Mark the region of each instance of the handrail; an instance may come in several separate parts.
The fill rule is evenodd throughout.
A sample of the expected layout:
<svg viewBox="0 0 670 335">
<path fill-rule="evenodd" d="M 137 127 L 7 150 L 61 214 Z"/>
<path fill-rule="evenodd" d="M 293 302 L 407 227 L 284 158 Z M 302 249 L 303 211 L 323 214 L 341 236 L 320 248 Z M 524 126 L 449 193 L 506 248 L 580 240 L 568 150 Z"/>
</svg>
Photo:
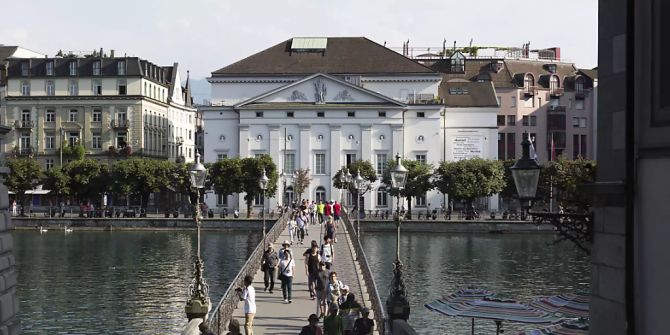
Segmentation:
<svg viewBox="0 0 670 335">
<path fill-rule="evenodd" d="M 217 334 L 223 334 L 227 332 L 227 325 L 239 303 L 239 298 L 234 289 L 242 286 L 244 277 L 248 275 L 254 276 L 260 268 L 262 256 L 266 245 L 266 241 L 275 241 L 284 230 L 287 224 L 287 213 L 278 218 L 273 226 L 267 233 L 265 239 L 259 243 L 247 260 L 231 283 L 215 309 L 210 314 L 207 322 L 209 327 Z"/>
<path fill-rule="evenodd" d="M 360 239 L 352 237 L 350 241 L 354 248 L 358 257 L 358 261 L 360 265 L 363 278 L 366 284 L 367 290 L 370 297 L 371 306 L 374 313 L 374 318 L 379 334 L 385 334 L 386 322 L 388 318 L 377 287 L 364 251 L 360 242 Z M 351 235 L 356 231 L 349 220 L 347 212 L 342 215 L 343 221 Z"/>
</svg>

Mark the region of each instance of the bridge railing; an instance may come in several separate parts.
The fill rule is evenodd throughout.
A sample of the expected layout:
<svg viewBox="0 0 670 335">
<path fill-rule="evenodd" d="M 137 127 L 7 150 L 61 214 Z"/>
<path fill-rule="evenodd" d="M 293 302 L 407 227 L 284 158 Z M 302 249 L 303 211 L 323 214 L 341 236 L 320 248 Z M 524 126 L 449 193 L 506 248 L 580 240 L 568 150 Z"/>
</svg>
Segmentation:
<svg viewBox="0 0 670 335">
<path fill-rule="evenodd" d="M 366 285 L 370 300 L 372 309 L 374 313 L 374 320 L 379 334 L 386 334 L 385 331 L 386 323 L 388 318 L 377 287 L 374 277 L 372 273 L 365 253 L 360 242 L 360 239 L 355 236 L 356 232 L 353 225 L 350 221 L 346 212 L 342 217 L 343 221 L 346 226 L 348 231 L 351 235 L 351 243 L 355 250 L 364 280 Z"/>
<path fill-rule="evenodd" d="M 210 314 L 208 320 L 209 327 L 216 334 L 223 334 L 227 333 L 227 326 L 239 302 L 239 298 L 234 289 L 242 286 L 244 277 L 248 275 L 253 277 L 260 269 L 263 252 L 268 241 L 273 242 L 276 240 L 286 227 L 287 223 L 287 214 L 284 214 L 277 220 L 271 229 L 267 232 L 265 240 L 260 242 L 249 257 L 237 275 L 233 280 L 215 309 Z"/>
</svg>

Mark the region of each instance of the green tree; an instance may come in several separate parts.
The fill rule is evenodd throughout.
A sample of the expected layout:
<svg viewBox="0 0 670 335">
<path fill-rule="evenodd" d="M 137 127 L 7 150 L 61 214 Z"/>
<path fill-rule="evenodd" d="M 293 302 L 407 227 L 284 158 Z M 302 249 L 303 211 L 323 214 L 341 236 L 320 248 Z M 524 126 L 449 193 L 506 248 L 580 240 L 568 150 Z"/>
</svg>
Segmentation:
<svg viewBox="0 0 670 335">
<path fill-rule="evenodd" d="M 433 185 L 441 192 L 448 194 L 450 197 L 466 201 L 468 208 L 472 208 L 473 201 L 477 198 L 489 196 L 501 192 L 505 186 L 504 169 L 501 162 L 493 160 L 487 160 L 479 158 L 473 158 L 453 162 L 443 161 L 435 172 Z"/>
<path fill-rule="evenodd" d="M 69 185 L 69 194 L 76 197 L 80 201 L 85 201 L 98 197 L 108 190 L 110 185 L 109 170 L 107 165 L 102 164 L 95 160 L 90 159 L 74 160 L 63 167 L 63 174 L 65 174 Z"/>
<path fill-rule="evenodd" d="M 25 194 L 27 190 L 30 190 L 35 188 L 41 180 L 42 176 L 42 171 L 40 166 L 36 160 L 28 158 L 11 158 L 7 159 L 7 165 L 11 170 L 5 184 L 10 190 L 14 191 L 19 202 L 23 209 L 26 200 Z"/>
<path fill-rule="evenodd" d="M 400 162 L 408 171 L 406 182 L 404 189 L 400 192 L 400 196 L 407 199 L 408 205 L 408 214 L 411 218 L 412 197 L 425 196 L 428 191 L 433 189 L 434 187 L 431 182 L 431 179 L 433 175 L 433 166 L 414 160 L 408 160 L 404 159 Z M 388 188 L 390 194 L 394 196 L 398 196 L 398 188 L 391 188 L 391 175 L 390 171 L 396 167 L 396 160 L 389 160 L 387 163 L 387 169 L 382 177 L 382 181 Z"/>
<path fill-rule="evenodd" d="M 113 183 L 112 188 L 117 193 L 125 195 L 140 195 L 142 206 L 145 207 L 148 202 L 150 194 L 164 189 L 173 183 L 174 171 L 170 162 L 154 160 L 142 158 L 130 158 L 132 159 L 121 160 L 115 163 L 112 169 Z"/>
<path fill-rule="evenodd" d="M 63 144 L 62 151 L 64 157 L 68 157 L 73 159 L 76 160 L 80 160 L 84 159 L 85 153 L 85 148 L 81 142 L 81 141 L 77 142 L 72 145 L 68 145 L 67 140 L 65 140 Z"/>
<path fill-rule="evenodd" d="M 592 199 L 590 193 L 583 188 L 583 186 L 595 182 L 596 162 L 592 160 L 580 159 L 570 160 L 560 157 L 557 160 L 545 163 L 543 167 L 540 176 L 540 180 L 538 184 L 538 197 L 541 201 L 548 202 L 550 197 L 550 188 L 553 184 L 554 191 L 552 195 L 559 207 L 563 209 L 576 209 L 580 211 L 587 211 L 592 205 Z"/>
<path fill-rule="evenodd" d="M 42 181 L 43 188 L 50 190 L 50 194 L 55 201 L 60 196 L 69 196 L 71 191 L 70 188 L 70 180 L 69 175 L 65 173 L 62 169 L 58 169 L 54 168 L 46 172 Z"/>
<path fill-rule="evenodd" d="M 311 180 L 310 173 L 310 169 L 298 169 L 294 171 L 293 182 L 294 192 L 298 195 L 298 199 L 301 201 L 303 192 L 309 187 Z"/>
<path fill-rule="evenodd" d="M 259 179 L 262 175 L 263 168 L 264 169 L 269 180 L 266 191 L 266 197 L 274 197 L 277 190 L 278 175 L 276 166 L 269 155 L 262 155 L 257 157 L 249 157 L 241 159 L 241 178 L 242 190 L 247 193 L 244 198 L 247 206 L 247 217 L 251 217 L 251 210 L 254 199 L 258 194 L 262 194 L 259 184 Z"/>
<path fill-rule="evenodd" d="M 346 168 L 352 176 L 352 179 L 356 178 L 358 171 L 360 171 L 362 177 L 366 182 L 367 186 L 360 195 L 363 195 L 370 190 L 372 185 L 377 179 L 376 171 L 370 161 L 364 160 L 357 160 L 348 165 Z M 347 189 L 352 195 L 352 199 L 356 199 L 359 195 L 359 191 L 353 181 L 349 184 L 340 181 L 340 176 L 346 173 L 344 167 L 336 172 L 332 179 L 333 181 L 333 186 L 339 189 Z"/>
<path fill-rule="evenodd" d="M 225 158 L 214 163 L 208 169 L 208 180 L 211 184 L 214 191 L 218 194 L 225 196 L 242 192 L 242 184 L 241 180 L 242 170 L 242 160 L 236 157 L 234 158 Z"/>
</svg>

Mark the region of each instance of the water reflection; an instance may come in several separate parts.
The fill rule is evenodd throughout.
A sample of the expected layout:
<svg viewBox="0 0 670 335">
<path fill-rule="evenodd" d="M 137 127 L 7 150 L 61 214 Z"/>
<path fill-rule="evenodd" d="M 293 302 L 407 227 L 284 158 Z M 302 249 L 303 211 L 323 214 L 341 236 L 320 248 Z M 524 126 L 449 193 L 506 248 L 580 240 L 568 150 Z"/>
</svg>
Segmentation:
<svg viewBox="0 0 670 335">
<path fill-rule="evenodd" d="M 196 236 L 194 232 L 89 232 L 77 231 L 67 236 L 54 230 L 42 235 L 32 231 L 14 231 L 18 276 L 17 294 L 20 302 L 20 317 L 24 334 L 133 334 L 180 333 L 186 321 L 184 307 L 187 296 L 187 287 L 191 280 L 192 262 L 195 254 Z M 205 277 L 210 287 L 210 296 L 213 304 L 218 303 L 229 283 L 244 263 L 260 238 L 259 234 L 236 232 L 203 232 L 202 237 L 202 254 L 205 265 Z"/>
<path fill-rule="evenodd" d="M 420 334 L 470 334 L 470 319 L 452 318 L 427 310 L 424 304 L 461 288 L 471 286 L 484 287 L 517 299 L 527 299 L 534 296 L 589 290 L 590 278 L 590 269 L 588 257 L 568 243 L 552 245 L 553 236 L 549 234 L 490 235 L 486 234 L 477 235 L 402 233 L 401 238 L 401 259 L 404 265 L 404 276 L 412 309 L 410 322 Z M 362 233 L 362 242 L 384 302 L 387 296 L 392 273 L 392 262 L 395 257 L 395 233 Z M 495 333 L 493 322 L 486 320 L 476 320 L 476 333 L 483 334 Z M 515 329 L 523 329 L 524 325 L 504 323 L 508 333 Z"/>
</svg>

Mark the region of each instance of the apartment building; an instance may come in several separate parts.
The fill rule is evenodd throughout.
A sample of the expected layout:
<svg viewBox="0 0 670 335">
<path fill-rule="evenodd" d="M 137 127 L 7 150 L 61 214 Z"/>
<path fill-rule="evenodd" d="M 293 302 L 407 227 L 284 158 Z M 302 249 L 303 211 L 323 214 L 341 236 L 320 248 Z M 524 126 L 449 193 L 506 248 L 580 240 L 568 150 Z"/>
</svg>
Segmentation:
<svg viewBox="0 0 670 335">
<path fill-rule="evenodd" d="M 186 161 L 192 161 L 195 156 L 196 109 L 192 105 L 188 84 L 182 88 L 179 64 L 161 66 L 137 57 L 115 57 L 113 49 L 108 56 L 101 50 L 85 56 L 66 55 L 55 57 L 33 58 L 10 58 L 5 60 L 5 96 L 1 118 L 3 123 L 13 128 L 2 145 L 2 151 L 18 156 L 35 157 L 47 170 L 66 163 L 69 157 L 62 154 L 68 146 L 83 145 L 87 157 L 105 161 L 131 156 L 137 156 Z"/>
</svg>

